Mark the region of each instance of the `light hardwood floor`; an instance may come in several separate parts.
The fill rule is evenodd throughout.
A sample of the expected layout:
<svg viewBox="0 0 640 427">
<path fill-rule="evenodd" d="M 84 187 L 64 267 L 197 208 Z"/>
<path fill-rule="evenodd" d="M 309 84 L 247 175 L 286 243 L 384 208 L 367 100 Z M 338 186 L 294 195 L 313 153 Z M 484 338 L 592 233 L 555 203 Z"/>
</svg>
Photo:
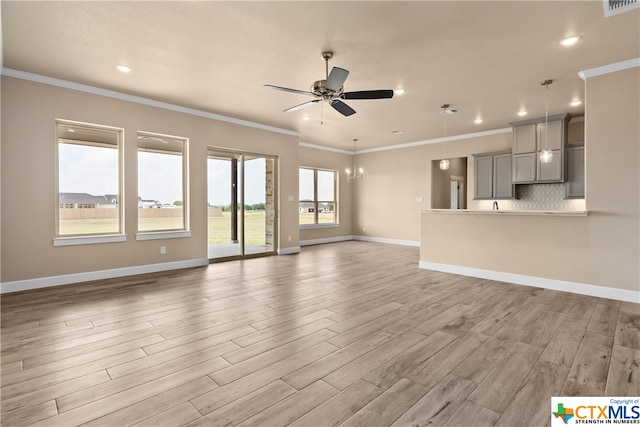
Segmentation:
<svg viewBox="0 0 640 427">
<path fill-rule="evenodd" d="M 640 395 L 640 305 L 417 269 L 418 248 L 359 242 L 345 242 L 304 248 L 301 254 L 227 262 L 200 268 L 101 281 L 6 295 L 2 296 L 2 425 L 75 426 L 164 426 L 201 425 L 318 426 L 322 425 L 547 426 L 550 420 L 550 397 L 564 395 Z"/>
</svg>

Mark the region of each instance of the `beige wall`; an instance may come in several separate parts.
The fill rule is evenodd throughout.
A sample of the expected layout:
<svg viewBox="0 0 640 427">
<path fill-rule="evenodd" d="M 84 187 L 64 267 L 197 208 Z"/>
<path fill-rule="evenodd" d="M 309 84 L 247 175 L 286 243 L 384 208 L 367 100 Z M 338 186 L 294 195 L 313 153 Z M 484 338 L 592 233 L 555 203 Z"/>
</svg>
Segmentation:
<svg viewBox="0 0 640 427">
<path fill-rule="evenodd" d="M 442 158 L 443 148 L 441 143 L 366 153 L 358 155 L 358 161 L 367 171 L 365 179 L 358 183 L 354 209 L 353 235 L 418 243 L 420 239 L 420 230 L 419 211 L 431 208 L 432 195 L 431 190 L 432 161 Z M 474 176 L 474 164 L 472 154 L 477 153 L 509 150 L 511 146 L 511 133 L 507 132 L 452 141 L 447 142 L 446 150 L 449 158 L 467 157 L 467 208 L 474 209 L 477 203 L 473 201 Z"/>
<path fill-rule="evenodd" d="M 298 137 L 210 119 L 88 93 L 2 76 L 2 282 L 14 281 L 169 262 L 207 258 L 207 188 L 206 155 L 207 145 L 257 153 L 279 156 L 279 240 L 281 249 L 294 248 L 299 245 L 297 210 L 298 176 Z M 126 242 L 60 247 L 53 247 L 55 200 L 55 119 L 64 119 L 125 128 L 125 212 Z M 161 240 L 135 241 L 137 206 L 136 133 L 140 130 L 189 138 L 190 190 L 191 209 L 190 213 L 191 237 Z M 167 247 L 166 255 L 160 255 L 160 245 Z M 288 202 L 288 196 L 294 196 L 294 202 Z"/>
<path fill-rule="evenodd" d="M 587 207 L 589 215 L 585 217 L 516 216 L 423 213 L 421 235 L 421 261 L 538 277 L 638 292 L 640 285 L 640 219 L 639 215 L 640 199 L 640 68 L 634 68 L 606 75 L 589 78 L 586 83 L 585 146 L 586 153 Z"/>
<path fill-rule="evenodd" d="M 637 210 L 640 204 L 638 105 L 638 68 L 587 80 L 586 144 L 588 217 L 503 217 L 439 215 L 420 226 L 420 210 L 431 208 L 431 162 L 442 157 L 442 143 L 363 153 L 356 156 L 357 164 L 365 169 L 365 179 L 350 184 L 344 178 L 344 168 L 352 165 L 351 155 L 299 146 L 295 137 L 56 87 L 2 76 L 2 277 L 3 282 L 206 257 L 206 147 L 210 145 L 279 156 L 279 248 L 296 248 L 300 242 L 336 238 L 352 235 L 417 243 L 422 241 L 420 260 L 495 270 L 626 289 L 638 289 L 640 228 Z M 136 209 L 126 209 L 127 242 L 54 248 L 54 121 L 56 117 L 125 128 L 125 141 L 135 141 L 135 132 L 141 130 L 190 137 L 192 238 L 148 241 L 135 241 Z M 339 227 L 298 230 L 298 165 L 339 170 Z M 468 157 L 467 204 L 470 210 L 478 207 L 473 198 L 474 153 L 510 150 L 512 133 L 505 132 L 447 142 L 448 157 Z M 136 146 L 125 143 L 126 205 L 136 206 Z M 586 139 L 570 131 L 570 141 Z M 167 255 L 159 255 L 159 245 L 167 246 Z M 526 229 L 525 240 L 513 236 Z"/>
<path fill-rule="evenodd" d="M 334 170 L 338 170 L 338 226 L 325 228 L 308 228 L 300 230 L 300 242 L 316 241 L 326 239 L 332 239 L 351 236 L 352 232 L 352 195 L 359 182 L 349 182 L 346 177 L 345 168 L 351 168 L 353 163 L 353 155 L 301 146 L 299 150 L 299 162 L 301 167 L 308 167 Z M 296 200 L 298 200 L 298 195 L 296 192 Z"/>
</svg>

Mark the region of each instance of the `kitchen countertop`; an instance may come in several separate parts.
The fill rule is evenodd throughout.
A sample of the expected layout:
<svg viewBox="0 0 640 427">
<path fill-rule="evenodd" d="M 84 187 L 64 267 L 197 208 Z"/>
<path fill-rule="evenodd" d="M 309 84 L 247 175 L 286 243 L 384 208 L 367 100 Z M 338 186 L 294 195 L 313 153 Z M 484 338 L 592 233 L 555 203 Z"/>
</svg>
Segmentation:
<svg viewBox="0 0 640 427">
<path fill-rule="evenodd" d="M 538 216 L 587 216 L 589 211 L 556 211 L 534 210 L 477 210 L 455 209 L 430 209 L 419 211 L 422 213 L 439 213 L 452 214 L 475 215 L 515 215 Z"/>
</svg>

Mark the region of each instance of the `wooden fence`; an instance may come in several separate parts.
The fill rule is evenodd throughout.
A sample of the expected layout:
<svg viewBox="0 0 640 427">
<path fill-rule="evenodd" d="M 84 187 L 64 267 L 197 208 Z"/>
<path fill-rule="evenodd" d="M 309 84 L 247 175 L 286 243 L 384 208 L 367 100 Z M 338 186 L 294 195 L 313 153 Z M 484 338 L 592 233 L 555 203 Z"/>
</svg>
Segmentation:
<svg viewBox="0 0 640 427">
<path fill-rule="evenodd" d="M 118 214 L 118 209 L 114 208 L 59 208 L 59 219 L 63 220 L 86 219 L 108 219 L 117 218 Z M 183 210 L 180 208 L 140 208 L 138 211 L 138 217 L 143 218 L 177 217 L 181 217 Z M 209 215 L 214 216 L 221 216 L 216 214 L 210 211 L 217 208 L 209 208 Z"/>
</svg>

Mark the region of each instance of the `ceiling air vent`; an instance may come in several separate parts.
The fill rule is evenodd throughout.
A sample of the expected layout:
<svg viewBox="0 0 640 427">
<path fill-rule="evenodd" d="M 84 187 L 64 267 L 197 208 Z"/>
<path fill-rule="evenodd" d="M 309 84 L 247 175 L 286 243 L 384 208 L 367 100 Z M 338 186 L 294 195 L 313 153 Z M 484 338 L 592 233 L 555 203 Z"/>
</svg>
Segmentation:
<svg viewBox="0 0 640 427">
<path fill-rule="evenodd" d="M 640 8 L 640 0 L 603 0 L 604 6 L 604 12 L 606 17 L 608 17 L 629 11 L 633 9 Z"/>
</svg>

